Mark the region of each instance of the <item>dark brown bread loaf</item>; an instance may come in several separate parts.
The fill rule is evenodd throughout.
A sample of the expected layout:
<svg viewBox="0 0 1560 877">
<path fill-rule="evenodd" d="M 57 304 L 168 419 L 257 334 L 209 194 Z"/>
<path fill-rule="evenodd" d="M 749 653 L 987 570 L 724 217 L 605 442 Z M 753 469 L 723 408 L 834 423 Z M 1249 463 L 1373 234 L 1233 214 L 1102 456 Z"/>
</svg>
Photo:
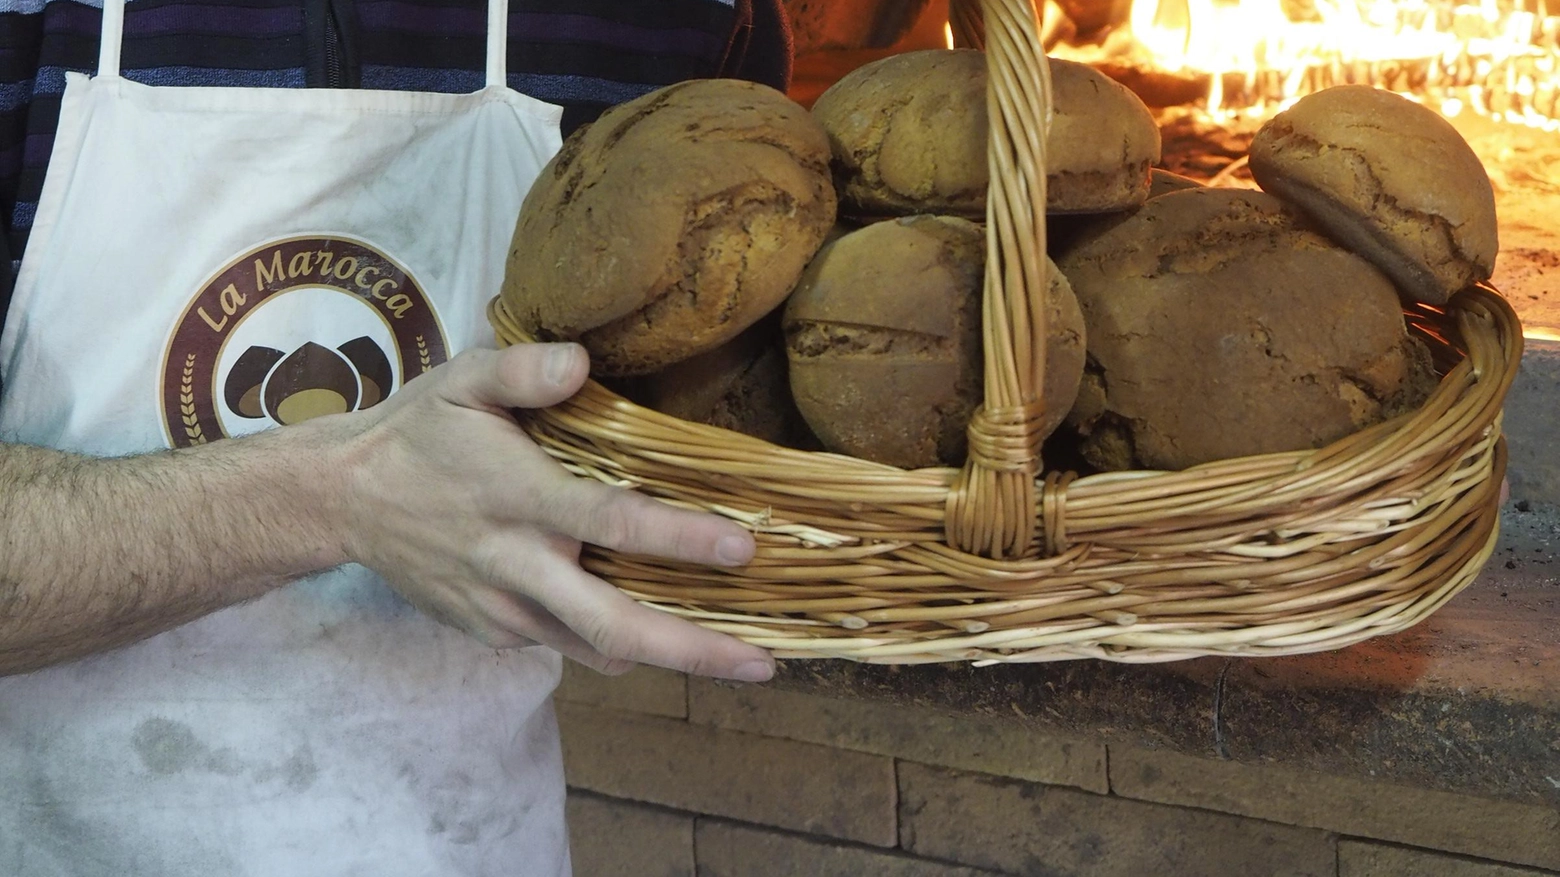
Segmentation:
<svg viewBox="0 0 1560 877">
<path fill-rule="evenodd" d="M 981 302 L 985 249 L 984 234 L 978 226 L 959 218 L 919 216 L 874 224 L 829 244 L 809 267 L 784 313 L 793 393 L 800 410 L 819 439 L 831 450 L 904 468 L 963 463 L 968 420 L 983 398 Z M 1083 320 L 1064 277 L 1054 271 L 1050 297 L 1046 398 L 1053 416 L 1044 429 L 1053 430 L 1070 409 L 1084 365 Z"/>
<path fill-rule="evenodd" d="M 808 449 L 819 447 L 792 401 L 788 377 L 787 359 L 777 320 L 766 319 L 719 348 L 673 365 L 656 374 L 632 380 L 624 392 L 642 405 L 684 420 L 702 423 L 749 435 L 779 445 Z"/>
<path fill-rule="evenodd" d="M 1068 252 L 1086 241 L 1098 236 L 1131 216 L 1140 205 L 1135 205 L 1125 210 L 1111 213 L 1062 215 L 1053 217 L 1048 223 L 1047 248 L 1051 258 L 1059 260 Z M 1150 172 L 1149 200 L 1165 194 L 1186 189 L 1202 188 L 1202 184 L 1190 178 L 1155 168 Z"/>
<path fill-rule="evenodd" d="M 524 328 L 543 340 L 579 340 L 592 352 L 594 370 L 601 376 L 647 374 L 725 343 L 780 305 L 834 223 L 836 201 L 829 174 L 827 137 L 807 112 L 775 90 L 736 79 L 683 82 L 614 108 L 567 142 L 526 197 L 515 232 L 503 292 L 505 303 Z"/>
<path fill-rule="evenodd" d="M 1340 86 L 1309 95 L 1264 125 L 1249 148 L 1251 172 L 1262 188 L 1300 207 L 1341 243 L 1369 259 L 1394 279 L 1405 295 L 1430 304 L 1442 304 L 1465 285 L 1490 278 L 1499 246 L 1493 189 L 1479 159 L 1451 124 L 1431 109 L 1390 92 L 1363 86 Z"/>
<path fill-rule="evenodd" d="M 1246 190 L 1192 189 L 1152 198 L 1138 213 L 1069 252 L 1059 263 L 1075 288 L 1087 325 L 1090 365 L 1069 421 L 1083 434 L 1085 458 L 1101 469 L 1178 469 L 1218 459 L 1318 447 L 1421 404 L 1435 383 L 1426 347 L 1407 333 L 1396 291 L 1389 279 L 1368 262 L 1330 242 L 1273 196 Z"/>
<path fill-rule="evenodd" d="M 968 50 L 929 50 L 899 54 L 864 66 L 841 79 L 819 99 L 812 110 L 830 134 L 845 213 L 877 217 L 931 212 L 983 220 L 988 186 L 986 68 L 984 53 Z M 1160 157 L 1160 135 L 1151 113 L 1132 92 L 1085 65 L 1053 59 L 1054 118 L 1048 141 L 1048 212 L 1097 212 L 1117 210 L 1139 204 L 1148 197 L 1149 169 Z"/>
</svg>

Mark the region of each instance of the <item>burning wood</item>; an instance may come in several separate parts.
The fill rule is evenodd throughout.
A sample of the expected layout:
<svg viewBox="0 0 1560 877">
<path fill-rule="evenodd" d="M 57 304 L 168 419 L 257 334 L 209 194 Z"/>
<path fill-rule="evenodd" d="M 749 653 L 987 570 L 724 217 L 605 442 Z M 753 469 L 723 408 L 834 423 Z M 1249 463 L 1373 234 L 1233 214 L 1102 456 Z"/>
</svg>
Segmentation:
<svg viewBox="0 0 1560 877">
<path fill-rule="evenodd" d="M 1050 48 L 1054 55 L 1096 64 L 1133 83 L 1153 103 L 1184 104 L 1190 95 L 1218 120 L 1249 113 L 1264 118 L 1307 94 L 1339 84 L 1367 84 L 1404 94 L 1454 117 L 1464 111 L 1540 128 L 1560 131 L 1560 16 L 1486 1 L 1479 6 L 1418 0 L 1136 0 L 1126 21 L 1079 46 L 1061 42 Z M 1053 17 L 1066 15 L 1053 1 L 1048 11 Z"/>
</svg>

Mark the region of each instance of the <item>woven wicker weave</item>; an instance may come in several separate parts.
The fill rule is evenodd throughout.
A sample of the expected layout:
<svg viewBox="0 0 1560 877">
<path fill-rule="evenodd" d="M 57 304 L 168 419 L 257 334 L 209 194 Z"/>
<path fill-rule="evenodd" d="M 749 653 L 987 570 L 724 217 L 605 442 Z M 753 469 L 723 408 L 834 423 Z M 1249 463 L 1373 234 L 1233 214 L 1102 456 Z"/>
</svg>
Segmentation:
<svg viewBox="0 0 1560 877">
<path fill-rule="evenodd" d="M 1408 314 L 1412 327 L 1430 344 L 1445 378 L 1422 409 L 1317 450 L 1220 461 L 1180 472 L 1118 472 L 1078 478 L 1041 469 L 1037 388 L 1044 386 L 1044 132 L 1049 113 L 1049 77 L 1030 0 L 955 0 L 952 21 L 957 40 L 988 52 L 992 128 L 985 325 L 987 401 L 970 426 L 970 460 L 963 468 L 905 471 L 839 455 L 795 451 L 637 407 L 593 382 L 563 406 L 522 415 L 522 425 L 547 451 L 576 473 L 739 520 L 757 534 L 760 552 L 749 566 L 735 570 L 696 567 L 587 549 L 585 566 L 643 602 L 789 656 L 908 663 L 941 661 L 1008 662 L 1089 658 L 1146 663 L 1215 654 L 1288 654 L 1337 648 L 1416 624 L 1473 580 L 1493 550 L 1498 528 L 1498 489 L 1506 466 L 1499 412 L 1521 357 L 1521 330 L 1513 311 L 1492 288 L 1467 289 L 1444 310 L 1422 307 Z M 500 344 L 528 342 L 500 298 L 489 309 Z"/>
</svg>

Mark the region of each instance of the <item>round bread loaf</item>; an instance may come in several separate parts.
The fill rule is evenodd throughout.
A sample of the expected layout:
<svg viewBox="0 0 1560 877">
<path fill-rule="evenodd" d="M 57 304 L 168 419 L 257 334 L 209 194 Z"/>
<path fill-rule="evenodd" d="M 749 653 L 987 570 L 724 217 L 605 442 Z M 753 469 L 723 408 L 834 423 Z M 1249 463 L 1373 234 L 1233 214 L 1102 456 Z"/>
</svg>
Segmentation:
<svg viewBox="0 0 1560 877">
<path fill-rule="evenodd" d="M 1395 280 L 1405 295 L 1430 304 L 1444 304 L 1458 289 L 1491 276 L 1499 243 L 1493 190 L 1480 160 L 1452 125 L 1434 111 L 1390 92 L 1365 86 L 1339 86 L 1309 95 L 1262 126 L 1250 146 L 1250 168 L 1260 186 L 1305 210 L 1337 240 L 1372 261 Z"/>
<path fill-rule="evenodd" d="M 988 181 L 987 70 L 984 53 L 972 50 L 928 50 L 895 55 L 863 66 L 840 80 L 820 97 L 812 111 L 829 133 L 845 212 L 868 217 L 934 212 L 984 220 Z M 1133 93 L 1087 65 L 1052 59 L 1054 116 L 1047 144 L 1048 187 L 1047 210 L 1052 213 L 1117 211 L 1140 203 L 1148 197 L 1149 169 L 1160 157 L 1160 135 L 1151 113 Z"/>
<path fill-rule="evenodd" d="M 904 468 L 962 464 L 967 446 L 966 430 L 970 417 L 984 399 L 981 319 L 985 245 L 983 230 L 964 219 L 924 215 L 870 225 L 827 246 L 810 265 L 787 306 L 784 321 L 794 398 L 813 432 L 831 450 Z M 1084 363 L 1082 316 L 1064 277 L 1054 270 L 1048 296 L 1049 339 L 1045 396 L 1050 416 L 1043 429 L 1049 434 L 1066 415 L 1076 394 Z"/>
<path fill-rule="evenodd" d="M 1078 214 L 1055 217 L 1048 225 L 1047 246 L 1050 257 L 1059 260 L 1067 253 L 1084 242 L 1103 233 L 1131 216 L 1136 207 L 1123 211 L 1099 214 Z M 1202 184 L 1190 178 L 1155 168 L 1150 173 L 1149 200 L 1171 192 L 1192 188 L 1203 188 Z"/>
<path fill-rule="evenodd" d="M 780 305 L 834 223 L 836 201 L 828 170 L 827 136 L 807 112 L 773 89 L 739 80 L 703 80 L 673 85 L 612 109 L 567 142 L 526 196 L 513 239 L 502 294 L 507 307 L 525 329 L 541 340 L 578 340 L 592 353 L 594 371 L 605 376 L 645 374 L 722 345 Z"/>
<path fill-rule="evenodd" d="M 632 398 L 647 407 L 684 420 L 701 423 L 749 435 L 779 445 L 801 448 L 818 448 L 792 399 L 788 378 L 787 359 L 777 320 L 766 319 L 717 349 L 675 364 L 658 373 L 633 380 L 625 392 Z"/>
<path fill-rule="evenodd" d="M 1392 282 L 1367 261 L 1331 243 L 1273 196 L 1254 191 L 1205 188 L 1175 192 L 1155 198 L 1130 218 L 1070 251 L 1059 263 L 1075 288 L 1087 325 L 1090 364 L 1069 420 L 1083 436 L 1083 455 L 1099 469 L 1179 469 L 1218 459 L 1318 447 L 1421 404 L 1436 383 L 1426 346 L 1408 334 Z"/>
</svg>

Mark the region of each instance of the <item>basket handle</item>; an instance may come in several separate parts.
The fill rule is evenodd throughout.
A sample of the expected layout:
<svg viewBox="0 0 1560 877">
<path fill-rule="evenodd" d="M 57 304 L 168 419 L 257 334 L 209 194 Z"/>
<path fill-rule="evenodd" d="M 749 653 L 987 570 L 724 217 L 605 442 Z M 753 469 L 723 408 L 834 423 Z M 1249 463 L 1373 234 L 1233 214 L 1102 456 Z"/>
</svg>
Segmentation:
<svg viewBox="0 0 1560 877">
<path fill-rule="evenodd" d="M 1045 139 L 1052 110 L 1049 66 L 1039 38 L 1039 16 L 1032 0 L 952 0 L 949 17 L 958 44 L 985 48 L 988 66 L 989 164 L 990 182 L 987 203 L 987 253 L 983 305 L 985 398 L 969 424 L 969 457 L 947 496 L 945 533 L 948 544 L 966 552 L 999 559 L 1025 556 L 1036 542 L 1040 473 L 1047 329 L 1046 194 Z"/>
</svg>

